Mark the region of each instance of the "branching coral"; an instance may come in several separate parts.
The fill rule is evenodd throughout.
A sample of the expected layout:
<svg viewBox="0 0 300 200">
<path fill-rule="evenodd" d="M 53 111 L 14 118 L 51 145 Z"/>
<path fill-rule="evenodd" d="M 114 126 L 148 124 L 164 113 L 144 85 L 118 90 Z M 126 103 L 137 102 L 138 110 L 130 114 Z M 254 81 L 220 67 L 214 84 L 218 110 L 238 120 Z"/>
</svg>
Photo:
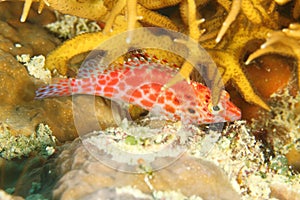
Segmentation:
<svg viewBox="0 0 300 200">
<path fill-rule="evenodd" d="M 271 18 L 270 13 L 272 13 L 277 20 L 278 16 L 278 12 L 274 12 L 275 5 L 274 7 L 274 1 L 264 2 L 263 3 L 258 0 L 233 0 L 230 9 L 229 9 L 231 1 L 224 0 L 219 0 L 218 3 L 222 5 L 226 9 L 229 14 L 223 23 L 221 28 L 216 38 L 216 43 L 219 43 L 224 36 L 228 29 L 234 21 L 236 21 L 240 10 L 242 10 L 247 19 L 254 24 L 265 25 L 265 23 L 269 27 L 276 28 L 277 26 L 276 20 Z M 251 90 L 247 89 L 250 91 L 250 94 L 243 93 L 246 100 L 257 104 L 268 110 L 269 110 L 268 106 L 254 93 L 252 89 Z M 191 72 L 191 67 L 187 66 L 183 66 L 180 73 L 187 80 Z M 242 84 L 238 84 L 240 89 L 242 88 L 252 88 L 248 81 L 246 85 L 242 87 Z M 235 79 L 232 74 L 227 74 L 227 77 L 223 77 L 223 80 L 226 84 L 228 77 Z M 197 19 L 192 19 L 189 14 L 187 18 L 190 18 L 189 26 L 193 26 L 193 21 Z M 216 86 L 212 89 L 216 91 L 212 93 L 218 94 L 217 90 L 220 90 L 220 86 L 216 85 Z M 242 71 L 237 74 L 241 75 L 242 73 L 242 77 L 245 77 L 244 80 L 247 80 Z M 215 104 L 218 100 L 215 95 L 213 99 Z M 263 8 L 269 2 L 268 9 Z M 183 18 L 186 19 L 184 12 L 182 12 Z M 233 60 L 232 60 L 234 64 L 238 60 Z M 188 10 L 190 15 L 191 10 Z M 192 2 L 187 2 L 190 4 Z M 235 71 L 234 69 L 230 71 Z M 234 40 L 231 41 L 234 43 Z M 243 89 L 244 92 L 246 89 Z M 245 97 L 247 96 L 250 98 Z M 235 64 L 232 65 L 235 66 Z"/>
<path fill-rule="evenodd" d="M 63 45 L 59 47 L 48 55 L 46 60 L 45 67 L 51 70 L 57 69 L 59 73 L 65 75 L 67 71 L 67 66 L 68 68 L 67 62 L 73 57 L 78 54 L 94 50 L 102 42 L 106 40 L 114 35 L 118 34 L 126 30 L 126 26 L 122 25 L 120 22 L 120 26 L 116 26 L 116 27 L 113 32 L 112 32 L 105 34 L 101 33 L 103 32 L 98 32 L 85 34 L 81 34 L 70 40 L 66 41 Z M 125 22 L 121 19 L 120 18 L 121 22 Z"/>
<path fill-rule="evenodd" d="M 224 20 L 222 10 L 217 9 L 221 15 L 217 17 L 223 20 L 223 25 L 219 19 L 216 24 L 221 26 L 218 36 L 214 39 L 215 32 L 206 32 L 202 39 L 203 30 L 198 27 L 203 20 L 196 19 L 203 15 L 196 8 L 202 6 L 210 2 L 205 0 L 170 0 L 166 1 L 128 0 L 108 1 L 110 0 L 96 1 L 86 0 L 79 3 L 78 1 L 64 1 L 48 0 L 48 5 L 59 11 L 87 18 L 106 22 L 106 26 L 103 32 L 86 34 L 78 36 L 68 41 L 48 56 L 46 62 L 46 67 L 52 69 L 56 68 L 60 73 L 65 74 L 67 70 L 67 61 L 76 55 L 94 49 L 98 44 L 111 37 L 126 30 L 132 30 L 137 24 L 136 19 L 148 24 L 175 30 L 178 29 L 172 20 L 159 14 L 153 10 L 170 6 L 180 3 L 180 8 L 181 16 L 188 26 L 189 34 L 190 38 L 197 40 L 206 48 L 214 60 L 217 64 L 222 76 L 223 83 L 227 83 L 230 79 L 234 82 L 247 101 L 259 105 L 269 111 L 268 106 L 254 91 L 243 71 L 241 58 L 248 42 L 254 39 L 265 39 L 268 32 L 271 32 L 279 26 L 278 19 L 279 12 L 275 9 L 277 1 L 270 0 L 266 1 L 256 0 L 217 0 L 218 8 L 223 7 L 228 13 L 227 18 Z M 183 79 L 188 80 L 194 67 L 186 61 L 182 66 L 178 75 L 169 83 L 164 87 L 168 87 Z M 212 82 L 212 91 L 214 105 L 218 102 L 218 95 L 221 89 L 220 78 L 213 76 L 216 71 L 207 67 L 208 74 Z M 124 14 L 128 16 L 127 21 L 117 22 L 115 20 L 119 13 Z M 298 58 L 295 48 L 292 50 L 287 50 L 284 55 L 292 55 Z M 213 20 L 205 22 L 207 28 L 217 22 Z M 178 56 L 173 55 L 168 57 L 179 62 Z M 25 7 L 31 4 L 32 0 L 26 0 Z M 26 16 L 26 8 L 22 17 Z M 194 51 L 188 45 L 189 51 Z M 42 1 L 39 2 L 44 5 Z"/>
<path fill-rule="evenodd" d="M 236 20 L 239 13 L 242 9 L 243 14 L 246 16 L 249 21 L 255 24 L 264 25 L 266 25 L 271 28 L 277 28 L 278 24 L 277 26 L 276 20 L 278 17 L 278 13 L 273 11 L 275 11 L 275 3 L 273 0 L 269 0 L 264 2 L 260 0 L 233 0 L 231 5 L 231 9 L 229 11 L 228 8 L 230 4 L 230 1 L 226 0 L 218 0 L 219 3 L 224 6 L 225 10 L 227 7 L 228 15 L 221 28 L 216 39 L 216 43 L 220 42 L 226 32 L 233 22 Z"/>
<path fill-rule="evenodd" d="M 135 22 L 139 19 L 148 24 L 156 26 L 165 27 L 169 29 L 176 30 L 178 29 L 176 25 L 170 20 L 168 18 L 150 10 L 146 8 L 148 7 L 153 8 L 154 6 L 155 9 L 168 6 L 177 4 L 179 0 L 169 0 L 158 3 L 158 1 L 141 1 L 141 2 L 134 0 L 120 0 L 116 1 L 106 0 L 98 0 L 100 1 L 88 0 L 81 1 L 73 0 L 24 0 L 25 2 L 23 12 L 21 17 L 21 21 L 25 21 L 28 15 L 30 7 L 33 1 L 40 3 L 40 7 L 39 11 L 40 13 L 45 4 L 51 7 L 56 10 L 65 14 L 69 14 L 93 20 L 100 21 L 105 21 L 107 24 L 104 32 L 107 32 L 111 30 L 114 21 L 117 15 L 125 13 L 123 11 L 126 4 L 127 4 L 128 20 L 127 24 L 129 29 L 133 29 Z"/>
<path fill-rule="evenodd" d="M 298 19 L 300 16 L 300 0 L 295 0 L 293 1 L 294 5 L 292 9 L 292 15 L 294 19 Z M 279 5 L 284 5 L 292 1 L 290 0 L 273 0 Z"/>
<path fill-rule="evenodd" d="M 201 43 L 206 49 L 212 57 L 216 63 L 222 73 L 222 83 L 226 84 L 230 79 L 234 82 L 240 91 L 243 95 L 246 101 L 259 105 L 266 110 L 270 110 L 269 106 L 255 93 L 250 83 L 244 73 L 241 67 L 241 59 L 243 50 L 249 41 L 256 39 L 264 39 L 266 35 L 271 29 L 261 26 L 251 24 L 247 27 L 237 26 L 234 29 L 236 32 L 231 39 L 226 40 L 220 44 L 214 44 L 208 41 Z M 195 7 L 190 6 L 188 21 L 189 21 L 190 37 L 194 39 L 199 39 L 201 34 L 197 27 L 199 23 L 197 23 L 196 16 L 193 10 Z M 220 84 L 214 84 L 212 88 L 213 94 L 214 103 L 218 102 L 218 95 L 222 84 L 219 83 L 219 78 L 215 76 L 211 77 L 211 79 Z M 193 67 L 188 65 L 183 65 L 179 73 L 182 79 L 184 78 L 188 80 L 189 76 L 192 71 Z M 237 23 L 245 21 L 245 17 L 243 15 L 237 19 Z M 216 74 L 212 69 L 208 69 L 210 74 Z M 174 84 L 180 79 L 174 79 L 170 84 Z M 196 26 L 198 32 L 194 31 Z M 187 2 L 192 5 L 191 1 Z"/>
<path fill-rule="evenodd" d="M 246 101 L 251 102 L 258 105 L 267 110 L 270 110 L 269 106 L 256 94 L 251 85 L 249 81 L 243 71 L 241 66 L 243 65 L 241 57 L 243 59 L 245 49 L 247 44 L 253 40 L 263 39 L 270 29 L 256 25 L 252 25 L 247 27 L 239 27 L 237 33 L 233 36 L 232 41 L 228 44 L 224 43 L 219 45 L 212 49 L 208 49 L 208 51 L 219 68 L 222 73 L 222 79 L 225 85 L 231 79 L 243 95 Z M 222 46 L 225 44 L 227 46 Z"/>
<path fill-rule="evenodd" d="M 105 34 L 102 32 L 83 34 L 79 35 L 72 39 L 67 41 L 62 45 L 48 55 L 46 60 L 45 67 L 52 70 L 57 69 L 61 74 L 65 75 L 68 68 L 67 63 L 72 57 L 82 53 L 94 50 L 105 41 L 119 35 L 119 37 L 115 37 L 107 47 L 102 46 L 103 50 L 112 50 L 117 51 L 112 47 L 116 47 L 122 44 L 122 48 L 128 50 L 133 47 L 136 48 L 141 48 L 139 45 L 160 47 L 163 44 L 160 42 L 164 41 L 166 43 L 162 46 L 169 47 L 170 49 L 177 48 L 172 39 L 167 36 L 163 35 L 159 36 L 145 30 L 141 31 L 135 32 L 135 39 L 140 41 L 139 44 L 126 43 L 124 38 L 118 34 L 128 30 L 123 16 L 118 16 L 116 19 L 114 31 Z M 163 60 L 169 57 L 168 61 L 180 65 L 182 61 L 181 57 L 175 56 L 170 52 L 165 51 L 157 49 L 150 49 L 147 51 L 153 55 L 157 55 L 158 59 Z M 119 55 L 106 55 L 105 58 L 107 60 L 114 58 L 118 58 Z M 124 39 L 124 41 L 120 40 Z"/>
</svg>

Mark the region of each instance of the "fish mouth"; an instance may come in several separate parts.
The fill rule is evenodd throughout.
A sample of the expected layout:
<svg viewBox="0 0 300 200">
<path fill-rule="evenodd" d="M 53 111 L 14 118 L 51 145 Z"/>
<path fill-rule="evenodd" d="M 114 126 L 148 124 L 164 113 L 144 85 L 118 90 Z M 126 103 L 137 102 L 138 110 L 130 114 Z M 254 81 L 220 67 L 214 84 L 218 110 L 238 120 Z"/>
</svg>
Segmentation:
<svg viewBox="0 0 300 200">
<path fill-rule="evenodd" d="M 225 120 L 228 121 L 233 121 L 240 120 L 241 118 L 241 110 L 231 102 L 227 102 L 226 104 L 225 111 Z"/>
</svg>

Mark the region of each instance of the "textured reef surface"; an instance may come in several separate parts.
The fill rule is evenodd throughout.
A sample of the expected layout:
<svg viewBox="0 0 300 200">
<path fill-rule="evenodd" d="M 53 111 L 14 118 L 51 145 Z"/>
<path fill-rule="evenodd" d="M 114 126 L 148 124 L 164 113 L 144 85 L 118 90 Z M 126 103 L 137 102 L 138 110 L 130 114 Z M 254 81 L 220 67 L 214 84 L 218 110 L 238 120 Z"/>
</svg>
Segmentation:
<svg viewBox="0 0 300 200">
<path fill-rule="evenodd" d="M 137 5 L 131 4 L 125 5 L 124 1 L 80 1 L 74 1 L 36 0 L 31 7 L 28 0 L 24 2 L 12 1 L 0 1 L 0 176 L 0 199 L 63 199 L 155 199 L 300 199 L 300 133 L 299 56 L 300 49 L 299 40 L 299 1 L 259 1 L 255 0 L 213 1 L 168 0 L 164 1 L 137 1 Z M 181 130 L 181 123 L 166 122 L 169 131 L 157 135 L 153 138 L 141 137 L 141 133 L 148 133 L 150 125 L 156 128 L 162 124 L 161 120 L 147 122 L 143 128 L 130 124 L 120 125 L 115 122 L 114 107 L 110 101 L 97 96 L 92 102 L 88 99 L 77 97 L 76 104 L 82 105 L 82 113 L 92 113 L 99 126 L 90 126 L 83 130 L 88 135 L 78 137 L 78 128 L 85 125 L 74 121 L 74 99 L 70 97 L 51 98 L 40 100 L 34 99 L 37 88 L 63 78 L 76 76 L 79 67 L 86 54 L 104 41 L 126 30 L 148 25 L 161 27 L 182 32 L 199 42 L 210 55 L 220 71 L 222 81 L 215 76 L 215 71 L 208 69 L 204 72 L 212 80 L 213 99 L 217 101 L 220 90 L 220 82 L 225 85 L 230 94 L 232 101 L 242 110 L 242 120 L 209 126 L 203 125 L 196 126 L 191 125 L 176 137 L 170 130 Z M 139 173 L 131 173 L 115 170 L 133 161 L 120 156 L 119 152 L 108 148 L 104 155 L 109 155 L 118 161 L 112 165 L 100 161 L 85 144 L 90 143 L 97 147 L 97 136 L 106 136 L 115 147 L 134 154 L 160 149 L 163 145 L 180 143 L 183 139 L 187 145 L 185 151 L 161 169 L 154 169 L 144 164 L 144 159 L 134 161 Z M 168 61 L 182 67 L 180 72 L 184 79 L 190 75 L 193 80 L 201 81 L 201 77 L 191 72 L 190 64 L 177 55 L 156 49 L 150 49 L 146 52 L 162 62 Z M 145 111 L 132 105 L 129 109 L 129 114 L 139 122 L 144 119 Z M 162 164 L 165 158 L 175 156 L 166 151 L 162 157 L 156 156 L 152 159 Z M 145 37 L 145 41 L 150 38 L 162 38 L 161 33 L 152 33 L 151 37 Z M 119 63 L 124 61 L 126 56 L 122 56 L 115 60 Z M 85 115 L 81 118 L 89 122 L 91 116 Z M 186 45 L 181 51 L 192 51 Z M 39 15 L 39 5 L 45 7 Z M 140 134 L 128 135 L 129 130 Z M 131 8 L 131 12 L 124 11 L 126 6 Z M 88 105 L 95 104 L 95 110 Z M 132 12 L 136 7 L 137 13 Z M 97 149 L 103 150 L 103 146 Z"/>
</svg>

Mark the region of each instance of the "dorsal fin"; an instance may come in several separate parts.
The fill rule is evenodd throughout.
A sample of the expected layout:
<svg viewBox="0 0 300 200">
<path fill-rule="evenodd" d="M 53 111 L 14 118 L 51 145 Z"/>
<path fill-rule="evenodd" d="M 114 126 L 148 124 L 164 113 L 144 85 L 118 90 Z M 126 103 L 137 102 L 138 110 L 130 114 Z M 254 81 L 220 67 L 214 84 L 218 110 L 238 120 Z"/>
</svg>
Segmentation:
<svg viewBox="0 0 300 200">
<path fill-rule="evenodd" d="M 98 54 L 95 56 L 89 56 L 83 63 L 79 69 L 78 73 L 76 78 L 85 78 L 98 77 L 101 73 L 102 75 L 104 71 L 107 67 L 102 64 L 104 54 Z"/>
<path fill-rule="evenodd" d="M 128 52 L 124 57 L 125 59 L 124 63 L 115 65 L 108 66 L 103 63 L 103 59 L 105 55 L 106 54 L 102 52 L 92 55 L 91 55 L 85 60 L 80 68 L 76 78 L 95 78 L 102 74 L 108 73 L 109 72 L 113 69 L 118 68 L 122 68 L 126 66 L 129 67 L 137 67 L 141 65 L 139 64 L 155 63 L 166 66 L 166 70 L 168 71 L 169 65 L 166 60 L 159 60 L 156 56 L 152 56 L 148 55 L 145 51 L 139 51 L 135 50 L 130 52 Z M 176 70 L 177 66 L 175 66 L 174 70 L 174 65 L 171 71 Z"/>
<path fill-rule="evenodd" d="M 111 67 L 122 67 L 122 64 L 113 66 L 109 66 L 102 62 L 105 55 L 105 52 L 101 51 L 93 54 L 89 55 L 87 59 L 84 61 L 79 70 L 76 78 L 86 78 L 97 77 L 101 74 L 109 72 Z M 134 66 L 150 61 L 150 56 L 147 55 L 136 51 L 126 53 L 125 58 L 124 65 L 129 65 Z"/>
</svg>

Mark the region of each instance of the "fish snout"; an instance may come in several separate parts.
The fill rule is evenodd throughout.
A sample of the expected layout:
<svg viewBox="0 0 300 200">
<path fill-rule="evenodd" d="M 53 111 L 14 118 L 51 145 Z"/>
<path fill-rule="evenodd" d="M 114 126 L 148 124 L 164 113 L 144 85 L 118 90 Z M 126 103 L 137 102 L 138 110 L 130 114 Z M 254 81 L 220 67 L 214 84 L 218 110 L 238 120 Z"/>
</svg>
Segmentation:
<svg viewBox="0 0 300 200">
<path fill-rule="evenodd" d="M 241 110 L 231 102 L 229 101 L 226 102 L 226 103 L 224 116 L 226 121 L 233 121 L 240 120 L 241 118 Z"/>
</svg>

